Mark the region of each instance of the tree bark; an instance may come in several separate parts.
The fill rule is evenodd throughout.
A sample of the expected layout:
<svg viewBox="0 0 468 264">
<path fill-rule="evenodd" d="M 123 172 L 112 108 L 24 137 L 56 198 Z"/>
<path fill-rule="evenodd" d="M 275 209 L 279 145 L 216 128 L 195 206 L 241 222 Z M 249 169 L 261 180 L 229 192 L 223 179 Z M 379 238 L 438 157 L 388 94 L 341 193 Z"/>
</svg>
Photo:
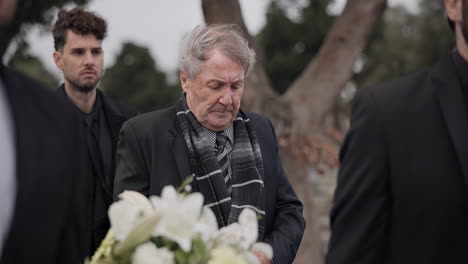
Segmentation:
<svg viewBox="0 0 468 264">
<path fill-rule="evenodd" d="M 387 0 L 349 0 L 346 5 L 342 14 L 337 19 L 335 23 L 329 32 L 318 54 L 309 64 L 301 75 L 286 92 L 285 97 L 294 106 L 293 115 L 295 119 L 293 122 L 293 133 L 303 136 L 318 132 L 325 116 L 330 110 L 339 94 L 341 90 L 350 79 L 352 75 L 354 64 L 368 42 L 370 36 L 386 8 Z"/>
<path fill-rule="evenodd" d="M 280 147 L 281 151 L 280 152 L 283 165 L 286 172 L 296 193 L 303 204 L 304 207 L 303 214 L 306 221 L 306 229 L 303 236 L 299 250 L 297 253 L 294 263 L 299 264 L 324 264 L 324 249 L 322 245 L 317 220 L 319 217 L 317 209 L 315 205 L 313 190 L 307 176 L 310 168 L 296 158 L 291 148 Z"/>
<path fill-rule="evenodd" d="M 310 263 L 319 264 L 324 263 L 325 250 L 322 245 L 317 221 L 318 214 L 314 204 L 314 195 L 312 185 L 309 179 L 309 169 L 321 162 L 307 163 L 308 160 L 314 160 L 310 156 L 317 152 L 319 157 L 324 153 L 322 147 L 311 146 L 310 142 L 314 136 L 323 137 L 321 128 L 325 116 L 329 114 L 337 99 L 342 88 L 351 77 L 354 63 L 365 46 L 378 21 L 381 17 L 386 6 L 386 0 L 349 0 L 342 14 L 328 33 L 321 50 L 304 71 L 283 96 L 278 95 L 272 88 L 263 66 L 263 54 L 248 31 L 243 20 L 240 6 L 238 0 L 201 0 L 206 24 L 226 23 L 237 24 L 244 32 L 250 44 L 257 52 L 257 63 L 246 80 L 242 104 L 243 109 L 264 114 L 270 118 L 281 141 L 279 145 L 284 167 L 295 190 L 304 205 L 304 215 L 306 219 L 307 226 L 295 263 L 300 264 Z M 336 154 L 331 158 L 336 160 Z"/>
</svg>

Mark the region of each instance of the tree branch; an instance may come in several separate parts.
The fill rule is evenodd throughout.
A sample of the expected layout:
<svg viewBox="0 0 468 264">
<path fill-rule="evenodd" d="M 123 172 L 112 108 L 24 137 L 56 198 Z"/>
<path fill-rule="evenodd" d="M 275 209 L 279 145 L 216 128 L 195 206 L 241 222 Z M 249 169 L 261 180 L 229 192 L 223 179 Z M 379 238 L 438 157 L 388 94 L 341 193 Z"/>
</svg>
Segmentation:
<svg viewBox="0 0 468 264">
<path fill-rule="evenodd" d="M 324 42 L 318 54 L 310 63 L 298 79 L 292 85 L 285 94 L 286 99 L 294 108 L 293 132 L 298 135 L 303 135 L 316 133 L 320 128 L 326 115 L 332 108 L 341 90 L 352 76 L 353 68 L 355 62 L 368 42 L 370 36 L 383 13 L 387 4 L 387 0 L 349 0 L 346 4 L 343 13 L 339 16 L 331 29 L 328 33 Z"/>
</svg>

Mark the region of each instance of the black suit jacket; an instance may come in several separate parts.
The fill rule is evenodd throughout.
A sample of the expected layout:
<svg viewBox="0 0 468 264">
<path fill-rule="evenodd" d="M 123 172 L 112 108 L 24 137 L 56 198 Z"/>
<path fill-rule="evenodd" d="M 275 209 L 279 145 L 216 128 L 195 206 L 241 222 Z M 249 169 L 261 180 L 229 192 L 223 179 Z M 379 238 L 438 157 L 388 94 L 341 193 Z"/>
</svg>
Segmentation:
<svg viewBox="0 0 468 264">
<path fill-rule="evenodd" d="M 119 138 L 119 133 L 122 126 L 125 121 L 135 116 L 136 116 L 136 112 L 132 109 L 125 105 L 118 102 L 112 100 L 106 96 L 98 89 L 96 91 L 99 95 L 102 100 L 102 106 L 105 116 L 107 125 L 110 129 L 111 138 L 112 144 L 112 157 L 115 157 L 116 148 Z M 64 98 L 67 102 L 71 102 L 66 93 L 63 84 L 57 88 L 57 92 L 60 97 Z M 109 196 L 107 198 L 112 201 L 112 197 L 113 185 L 114 181 L 112 179 L 107 186 L 102 186 L 106 188 L 106 192 Z M 115 159 L 112 159 L 112 169 L 114 175 L 115 173 L 116 166 Z M 103 180 L 106 182 L 108 180 Z"/>
<path fill-rule="evenodd" d="M 96 175 L 93 169 L 93 165 L 90 159 L 96 158 L 91 156 L 90 158 L 85 138 L 85 134 L 81 134 L 81 151 L 84 152 L 81 166 L 85 173 L 83 183 L 86 192 L 81 201 L 83 212 L 80 216 L 81 225 L 84 227 L 83 234 L 84 243 L 83 247 L 84 251 L 83 256 L 91 256 L 104 238 L 110 226 L 107 214 L 108 208 L 113 201 L 112 196 L 114 178 L 110 179 L 100 172 Z M 134 111 L 125 105 L 113 101 L 104 95 L 101 91 L 97 90 L 101 100 L 106 122 L 110 130 L 112 146 L 112 165 L 111 163 L 112 178 L 115 174 L 115 156 L 116 148 L 119 137 L 119 132 L 124 122 L 137 114 Z M 57 90 L 57 94 L 67 102 L 72 104 L 72 102 L 68 97 L 62 84 Z M 80 127 L 83 118 L 79 115 Z M 87 133 L 82 128 L 81 133 Z M 93 175 L 95 175 L 99 178 L 97 181 Z M 78 109 L 76 105 L 72 107 Z"/>
<path fill-rule="evenodd" d="M 340 156 L 341 165 L 331 218 L 332 234 L 326 264 L 363 263 L 421 264 L 440 263 L 468 263 L 467 245 L 468 247 L 468 112 L 452 58 L 448 57 L 435 66 L 391 83 L 362 90 L 356 95 L 351 121 L 351 127 L 343 145 Z"/>
<path fill-rule="evenodd" d="M 117 164 L 114 193 L 115 197 L 124 190 L 135 190 L 147 195 L 160 195 L 162 188 L 167 185 L 180 186 L 183 180 L 192 174 L 190 166 L 188 150 L 181 132 L 176 120 L 176 114 L 175 107 L 148 113 L 131 119 L 124 124 L 122 128 L 116 156 Z M 255 130 L 261 150 L 265 169 L 264 189 L 266 213 L 265 220 L 265 237 L 259 238 L 273 246 L 275 263 L 292 263 L 300 243 L 305 226 L 305 222 L 302 215 L 302 205 L 296 196 L 283 169 L 279 158 L 275 135 L 271 123 L 265 118 L 253 113 L 247 113 Z"/>
<path fill-rule="evenodd" d="M 78 207 L 76 203 L 81 194 L 80 174 L 79 161 L 78 134 L 77 117 L 69 106 L 65 104 L 52 92 L 47 90 L 37 83 L 10 69 L 1 64 L 0 71 L 10 105 L 14 127 L 16 155 L 16 167 L 17 191 L 13 217 L 2 253 L 0 263 L 78 263 L 78 250 L 80 243 L 78 231 L 80 228 L 75 220 L 78 213 Z"/>
</svg>

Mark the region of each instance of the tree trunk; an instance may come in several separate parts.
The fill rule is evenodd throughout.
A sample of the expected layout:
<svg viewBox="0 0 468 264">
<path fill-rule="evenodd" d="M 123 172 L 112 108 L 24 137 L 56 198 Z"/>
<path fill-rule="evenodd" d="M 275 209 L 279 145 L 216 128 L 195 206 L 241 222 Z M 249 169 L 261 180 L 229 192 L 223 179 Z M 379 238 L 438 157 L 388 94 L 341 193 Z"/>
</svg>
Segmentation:
<svg viewBox="0 0 468 264">
<path fill-rule="evenodd" d="M 349 0 L 342 14 L 328 33 L 319 53 L 283 96 L 278 95 L 271 87 L 263 65 L 263 54 L 248 31 L 243 20 L 240 6 L 238 0 L 201 0 L 206 24 L 226 23 L 237 24 L 244 32 L 251 45 L 257 51 L 257 62 L 252 71 L 246 80 L 242 104 L 243 109 L 264 114 L 270 118 L 281 141 L 279 145 L 284 167 L 295 190 L 304 205 L 304 214 L 307 224 L 303 239 L 295 263 L 300 264 L 312 263 L 317 264 L 324 263 L 324 256 L 325 250 L 321 242 L 320 234 L 318 226 L 318 213 L 314 202 L 315 194 L 309 177 L 309 168 L 325 163 L 333 163 L 336 159 L 335 150 L 329 151 L 327 144 L 313 145 L 317 140 L 311 137 L 323 137 L 321 127 L 324 119 L 334 105 L 341 89 L 351 77 L 354 64 L 359 55 L 367 43 L 372 32 L 386 7 L 386 0 Z M 332 153 L 331 162 L 321 161 L 323 154 Z M 314 153 L 318 153 L 318 161 L 311 157 Z"/>
<path fill-rule="evenodd" d="M 320 264 L 324 263 L 324 249 L 321 242 L 320 232 L 317 221 L 319 217 L 317 207 L 315 206 L 314 195 L 308 175 L 309 166 L 297 159 L 296 159 L 292 149 L 282 146 L 280 152 L 283 165 L 286 172 L 296 193 L 303 204 L 304 207 L 303 214 L 306 220 L 306 227 L 301 244 L 294 263 L 299 264 Z"/>
<path fill-rule="evenodd" d="M 301 75 L 286 92 L 285 97 L 294 106 L 293 115 L 295 119 L 293 122 L 293 133 L 305 136 L 319 131 L 325 116 L 333 106 L 341 90 L 350 79 L 352 75 L 354 64 L 369 40 L 370 36 L 383 13 L 386 7 L 387 0 L 349 0 L 346 4 L 343 12 L 328 33 L 324 42 L 318 54 L 309 64 Z"/>
</svg>

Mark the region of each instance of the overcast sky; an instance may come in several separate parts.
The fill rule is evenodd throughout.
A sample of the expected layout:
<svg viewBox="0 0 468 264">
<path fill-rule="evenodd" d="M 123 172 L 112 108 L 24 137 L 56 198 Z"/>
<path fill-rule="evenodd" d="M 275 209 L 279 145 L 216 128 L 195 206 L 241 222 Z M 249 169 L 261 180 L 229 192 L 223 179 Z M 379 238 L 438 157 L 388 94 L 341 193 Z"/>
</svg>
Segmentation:
<svg viewBox="0 0 468 264">
<path fill-rule="evenodd" d="M 174 72 L 177 67 L 178 50 L 182 36 L 196 26 L 204 22 L 202 13 L 200 0 L 136 0 L 132 1 L 124 0 L 92 0 L 87 9 L 95 12 L 105 18 L 109 24 L 108 36 L 103 43 L 105 54 L 105 62 L 106 66 L 112 65 L 116 56 L 119 52 L 123 42 L 130 41 L 149 47 L 152 55 L 155 59 L 159 69 L 168 72 Z M 47 32 L 41 32 L 37 29 L 33 29 L 28 35 L 28 40 L 31 45 L 32 53 L 40 57 L 50 71 L 59 76 L 52 59 L 53 47 L 53 42 L 51 34 Z M 247 27 L 251 34 L 255 34 L 265 25 L 265 11 L 270 0 L 240 0 L 241 8 Z M 403 4 L 413 11 L 417 9 L 418 0 L 389 0 L 389 5 Z M 345 0 L 337 0 L 332 9 L 333 12 L 341 12 L 344 5 Z"/>
</svg>

